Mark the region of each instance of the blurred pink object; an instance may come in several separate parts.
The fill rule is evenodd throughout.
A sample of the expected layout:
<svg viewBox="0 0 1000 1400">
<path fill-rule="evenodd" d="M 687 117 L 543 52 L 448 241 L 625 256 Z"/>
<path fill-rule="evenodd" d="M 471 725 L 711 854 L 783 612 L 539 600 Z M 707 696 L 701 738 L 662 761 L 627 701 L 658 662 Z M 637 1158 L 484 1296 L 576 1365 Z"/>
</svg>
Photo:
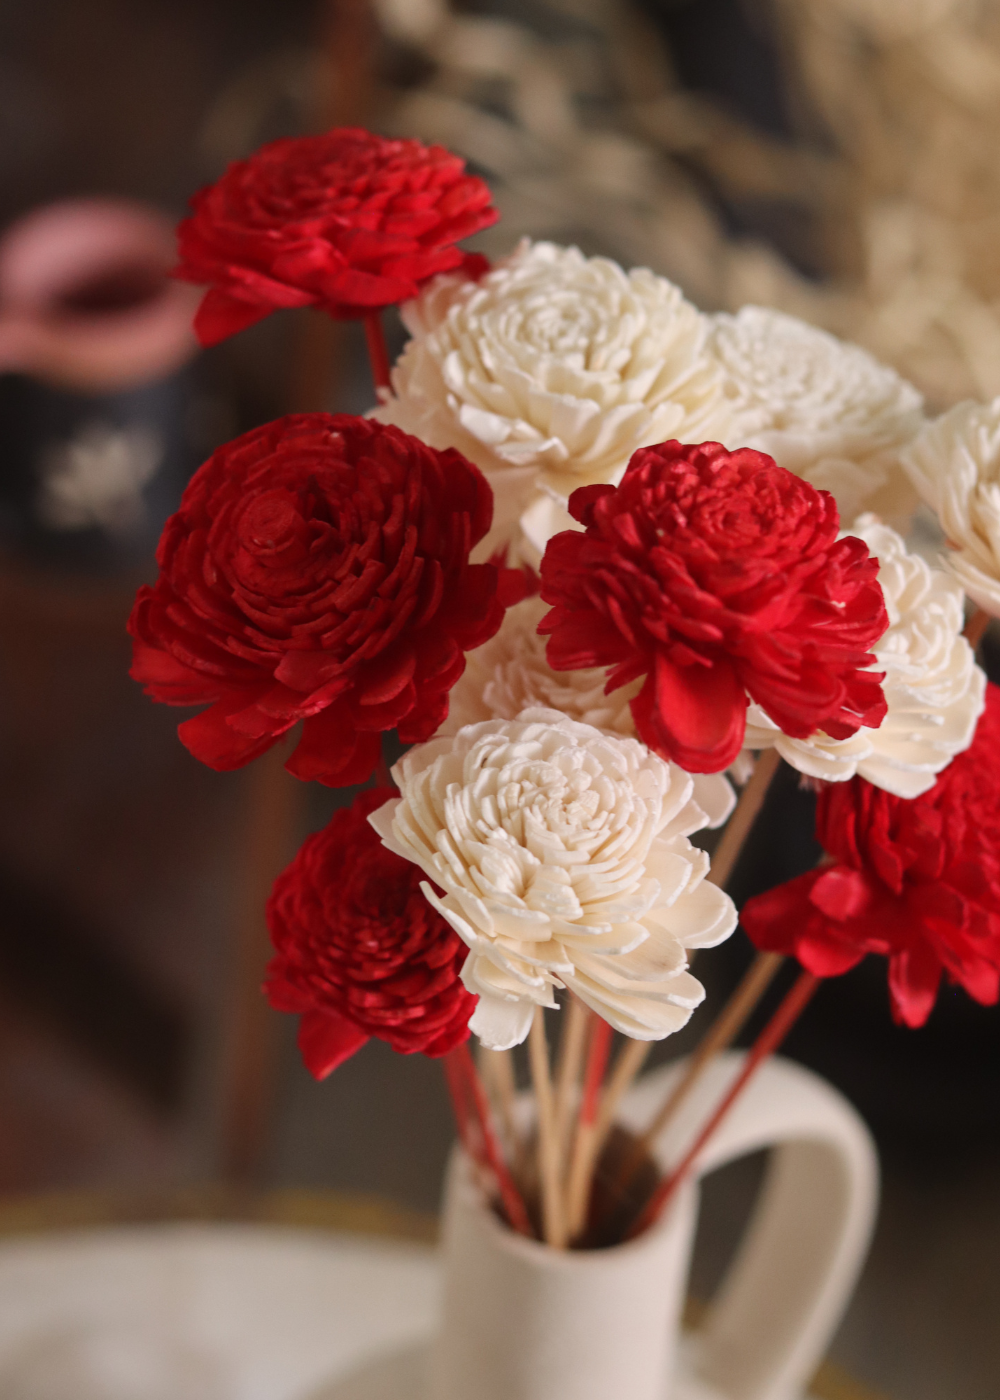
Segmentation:
<svg viewBox="0 0 1000 1400">
<path fill-rule="evenodd" d="M 60 202 L 34 210 L 10 226 L 0 240 L 0 372 L 16 371 L 57 386 L 87 393 L 100 393 L 130 388 L 169 376 L 199 348 L 190 325 L 201 292 L 168 278 L 176 259 L 173 226 L 160 213 L 139 203 L 98 198 Z"/>
</svg>

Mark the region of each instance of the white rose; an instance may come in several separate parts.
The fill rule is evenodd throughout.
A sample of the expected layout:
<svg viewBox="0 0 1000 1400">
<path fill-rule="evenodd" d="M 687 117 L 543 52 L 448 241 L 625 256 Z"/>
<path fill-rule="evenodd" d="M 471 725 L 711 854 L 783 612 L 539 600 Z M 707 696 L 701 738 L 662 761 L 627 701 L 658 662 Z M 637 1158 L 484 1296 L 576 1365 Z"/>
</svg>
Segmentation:
<svg viewBox="0 0 1000 1400">
<path fill-rule="evenodd" d="M 586 668 L 556 673 L 546 659 L 546 639 L 538 634 L 537 626 L 550 609 L 540 598 L 529 598 L 508 609 L 500 629 L 488 642 L 467 654 L 466 670 L 449 694 L 449 715 L 438 734 L 453 734 L 466 725 L 494 719 L 514 719 L 526 709 L 540 707 L 556 711 L 576 721 L 604 731 L 635 739 L 636 735 L 629 702 L 642 687 L 641 679 L 606 694 L 607 668 Z M 724 773 L 693 774 L 693 800 L 700 810 L 698 820 L 691 829 L 720 827 L 735 806 L 735 793 Z"/>
<path fill-rule="evenodd" d="M 394 396 L 373 412 L 380 421 L 393 423 L 437 448 L 456 447 L 485 471 L 495 492 L 497 515 L 486 550 L 515 537 L 521 513 L 548 490 L 565 499 L 580 484 L 617 481 L 636 448 L 670 439 L 702 441 L 701 424 L 721 409 L 719 371 L 706 351 L 707 321 L 672 283 L 644 268 L 626 272 L 610 259 L 585 257 L 577 248 L 525 241 L 477 283 L 451 274 L 437 278 L 401 312 L 412 337 L 392 372 Z"/>
<path fill-rule="evenodd" d="M 718 421 L 718 438 L 731 448 L 748 446 L 770 454 L 779 465 L 834 495 L 843 520 L 851 520 L 864 509 L 904 523 L 917 501 L 899 463 L 900 448 L 911 441 L 923 424 L 922 397 L 914 387 L 862 349 L 782 312 L 748 305 L 734 315 L 714 315 L 710 347 L 724 372 L 724 410 Z"/>
<path fill-rule="evenodd" d="M 963 635 L 963 594 L 956 581 L 908 551 L 897 533 L 869 515 L 857 521 L 849 532 L 865 541 L 879 560 L 879 578 L 891 624 L 874 649 L 877 670 L 885 671 L 884 693 L 889 710 L 877 730 L 863 727 L 847 740 L 836 740 L 818 731 L 805 741 L 784 736 L 757 705 L 749 705 L 746 744 L 749 749 L 776 747 L 788 764 L 811 777 L 832 781 L 848 780 L 856 773 L 874 785 L 909 800 L 932 788 L 937 774 L 971 743 L 985 700 L 986 678 Z"/>
<path fill-rule="evenodd" d="M 1000 615 L 1000 396 L 988 404 L 963 402 L 928 425 L 903 456 L 903 466 L 925 502 L 935 511 L 950 547 L 944 562 L 976 604 L 995 617 Z"/>
<path fill-rule="evenodd" d="M 462 980 L 480 998 L 470 1026 L 485 1045 L 501 1050 L 525 1040 L 536 1006 L 554 1006 L 554 988 L 568 987 L 619 1031 L 643 1041 L 663 1038 L 685 1024 L 705 992 L 687 970 L 687 949 L 717 945 L 734 930 L 737 915 L 729 896 L 707 881 L 708 857 L 686 839 L 698 824 L 690 777 L 657 757 L 637 741 L 608 735 L 549 710 L 528 710 L 517 720 L 493 720 L 411 749 L 392 771 L 401 794 L 369 817 L 387 847 L 421 867 L 443 894 L 424 883 L 421 888 L 470 948 Z"/>
</svg>

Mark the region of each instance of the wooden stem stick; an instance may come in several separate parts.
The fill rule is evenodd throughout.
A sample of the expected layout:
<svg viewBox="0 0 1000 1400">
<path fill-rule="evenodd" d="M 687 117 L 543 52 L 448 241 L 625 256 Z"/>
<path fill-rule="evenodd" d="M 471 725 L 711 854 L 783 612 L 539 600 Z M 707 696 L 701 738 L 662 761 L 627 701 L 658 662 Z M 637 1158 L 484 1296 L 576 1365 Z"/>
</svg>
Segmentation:
<svg viewBox="0 0 1000 1400">
<path fill-rule="evenodd" d="M 599 1157 L 605 1141 L 612 1127 L 621 1100 L 642 1068 L 654 1043 L 629 1039 L 619 1054 L 601 1097 L 596 1122 L 595 1162 Z"/>
<path fill-rule="evenodd" d="M 585 1227 L 596 1153 L 595 1149 L 601 1085 L 606 1067 L 613 1033 L 611 1027 L 601 1018 L 593 1017 L 582 1096 L 568 1175 L 566 1212 L 568 1236 L 573 1240 Z"/>
<path fill-rule="evenodd" d="M 556 1082 L 556 1131 L 561 1171 L 569 1148 L 572 1123 L 572 1111 L 583 1066 L 588 1027 L 593 1014 L 578 998 L 571 995 L 566 1012 L 566 1021 L 560 1045 Z"/>
<path fill-rule="evenodd" d="M 483 1049 L 480 1055 L 481 1068 L 492 1090 L 498 1107 L 501 1125 L 510 1152 L 512 1173 L 523 1185 L 525 1144 L 518 1129 L 515 1107 L 516 1087 L 512 1052 L 508 1050 L 499 1051 Z"/>
<path fill-rule="evenodd" d="M 529 1036 L 529 1058 L 536 1103 L 539 1177 L 541 1186 L 542 1225 L 545 1242 L 557 1248 L 565 1248 L 566 1238 L 560 1184 L 558 1145 L 555 1132 L 554 1102 L 545 1029 L 543 1007 L 536 1007 Z"/>
<path fill-rule="evenodd" d="M 761 751 L 757 758 L 754 771 L 742 792 L 712 858 L 708 879 L 721 888 L 725 888 L 751 828 L 762 806 L 770 784 L 780 763 L 780 756 L 775 749 Z"/>
<path fill-rule="evenodd" d="M 725 886 L 748 834 L 759 812 L 780 760 L 776 750 L 766 750 L 759 755 L 754 772 L 742 793 L 713 858 L 708 878 L 721 887 Z M 651 1048 L 650 1042 L 630 1041 L 619 1056 L 613 1073 L 601 1098 L 601 1105 L 593 1131 L 589 1135 L 590 1171 L 598 1159 L 622 1098 L 644 1065 Z M 693 1058 L 683 1084 L 661 1112 L 668 1114 L 655 1132 L 659 1131 L 691 1088 L 714 1053 L 730 1043 L 757 1002 L 780 964 L 781 959 L 777 958 L 758 990 L 756 979 L 753 984 L 753 1000 L 747 1006 L 737 1026 L 729 1032 L 717 1023 Z M 638 1144 L 626 1164 L 624 1182 L 640 1159 Z M 712 1039 L 715 1031 L 727 1033 L 729 1038 L 720 1042 Z M 642 1140 L 641 1149 L 649 1148 L 649 1135 Z M 731 1006 L 727 1006 L 719 1021 L 731 1013 Z M 571 1226 L 574 1218 L 571 1210 Z"/>
<path fill-rule="evenodd" d="M 654 1223 L 666 1208 L 706 1145 L 761 1064 L 776 1050 L 819 986 L 819 979 L 807 971 L 802 971 L 747 1055 L 739 1073 L 678 1165 L 656 1190 L 629 1231 L 628 1238 L 633 1238 Z"/>
<path fill-rule="evenodd" d="M 991 614 L 981 607 L 977 607 L 970 617 L 965 627 L 963 635 L 973 648 L 977 648 L 991 620 Z"/>
<path fill-rule="evenodd" d="M 473 1162 L 490 1173 L 496 1182 L 505 1214 L 512 1228 L 525 1235 L 531 1235 L 530 1222 L 524 1202 L 514 1183 L 501 1153 L 493 1127 L 489 1104 L 467 1044 L 463 1043 L 452 1050 L 444 1057 L 444 1066 L 460 1136 L 463 1146 Z"/>
<path fill-rule="evenodd" d="M 641 1156 L 661 1134 L 700 1079 L 707 1066 L 716 1055 L 730 1046 L 758 1004 L 784 960 L 781 954 L 763 952 L 758 954 L 742 979 L 692 1055 L 682 1076 L 637 1143 L 637 1153 Z"/>
<path fill-rule="evenodd" d="M 375 310 L 367 314 L 364 319 L 366 341 L 374 384 L 379 398 L 383 397 L 383 390 L 387 395 L 391 390 L 389 361 L 380 311 Z"/>
</svg>

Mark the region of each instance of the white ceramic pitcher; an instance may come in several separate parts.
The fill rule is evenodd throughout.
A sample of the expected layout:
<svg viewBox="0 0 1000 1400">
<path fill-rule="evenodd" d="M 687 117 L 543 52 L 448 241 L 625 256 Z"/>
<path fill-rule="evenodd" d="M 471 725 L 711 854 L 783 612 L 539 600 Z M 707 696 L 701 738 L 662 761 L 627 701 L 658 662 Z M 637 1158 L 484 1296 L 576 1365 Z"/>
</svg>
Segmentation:
<svg viewBox="0 0 1000 1400">
<path fill-rule="evenodd" d="M 667 1215 L 641 1237 L 608 1250 L 560 1252 L 512 1233 L 485 1205 L 462 1153 L 453 1154 L 445 1189 L 443 1250 L 444 1282 L 442 1322 L 430 1359 L 428 1400 L 800 1400 L 848 1301 L 869 1243 L 877 1199 L 877 1164 L 871 1137 L 851 1105 L 825 1081 L 789 1061 L 774 1059 L 762 1067 L 707 1148 L 695 1177 L 679 1193 Z M 697 1177 L 760 1148 L 773 1148 L 766 1180 L 740 1249 L 714 1301 L 706 1327 L 682 1350 L 679 1345 L 681 1315 L 698 1206 Z M 661 1164 L 668 1166 L 734 1076 L 742 1057 L 729 1053 L 712 1066 L 655 1149 Z M 662 1101 L 680 1067 L 670 1067 L 645 1077 L 628 1097 L 620 1118 L 625 1127 L 642 1128 Z"/>
</svg>

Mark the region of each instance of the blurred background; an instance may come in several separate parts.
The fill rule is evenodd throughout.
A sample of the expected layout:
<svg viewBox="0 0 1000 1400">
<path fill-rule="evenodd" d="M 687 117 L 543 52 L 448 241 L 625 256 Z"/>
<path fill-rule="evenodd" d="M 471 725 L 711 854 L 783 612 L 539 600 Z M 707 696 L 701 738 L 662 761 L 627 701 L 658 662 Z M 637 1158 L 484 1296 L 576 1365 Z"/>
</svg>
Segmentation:
<svg viewBox="0 0 1000 1400">
<path fill-rule="evenodd" d="M 356 1190 L 433 1211 L 452 1129 L 438 1066 L 372 1044 L 320 1086 L 297 1063 L 292 1020 L 269 1012 L 258 991 L 268 948 L 260 911 L 271 881 L 305 834 L 354 794 L 295 787 L 273 754 L 239 775 L 202 769 L 176 741 L 177 712 L 150 704 L 129 679 L 125 621 L 138 583 L 154 575 L 154 544 L 190 473 L 219 442 L 294 407 L 365 411 L 373 401 L 360 333 L 309 314 L 281 313 L 205 354 L 190 339 L 191 290 L 168 281 L 173 228 L 191 193 L 268 138 L 353 123 L 451 146 L 491 183 L 503 218 L 477 245 L 496 256 L 530 233 L 667 274 L 703 309 L 774 304 L 863 344 L 917 383 L 932 410 L 1000 392 L 1000 6 L 997 0 L 564 0 L 450 4 L 427 0 L 6 0 L 0 6 L 0 1215 L 36 1193 L 96 1192 L 151 1201 L 188 1188 Z M 898 1400 L 995 1397 L 1000 1355 L 1000 1016 L 948 990 L 924 1031 L 898 1031 L 889 1021 L 883 967 L 867 966 L 823 989 L 787 1048 L 840 1086 L 869 1120 L 883 1155 L 886 1194 L 874 1253 L 833 1354 L 858 1378 Z M 810 798 L 786 772 L 763 825 L 777 831 L 746 851 L 733 888 L 738 900 L 812 865 Z M 695 1286 L 710 1291 L 750 1202 L 760 1172 L 753 1162 L 711 1183 Z M 698 968 L 718 1005 L 750 955 L 741 933 Z M 1000 646 L 987 634 L 983 661 L 1000 681 Z M 686 1048 L 682 1035 L 661 1048 L 663 1058 Z M 45 300 L 56 269 L 60 302 Z"/>
</svg>

